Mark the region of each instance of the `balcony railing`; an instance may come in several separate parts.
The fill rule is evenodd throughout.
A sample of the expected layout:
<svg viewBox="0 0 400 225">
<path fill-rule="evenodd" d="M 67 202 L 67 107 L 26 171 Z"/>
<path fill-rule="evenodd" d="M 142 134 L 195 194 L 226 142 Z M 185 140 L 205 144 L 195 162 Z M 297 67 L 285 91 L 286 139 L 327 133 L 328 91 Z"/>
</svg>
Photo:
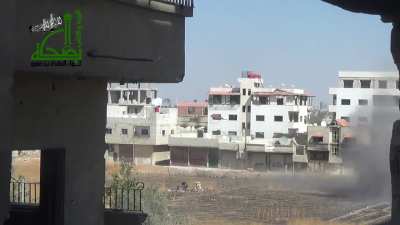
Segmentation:
<svg viewBox="0 0 400 225">
<path fill-rule="evenodd" d="M 40 203 L 40 183 L 33 183 L 15 182 L 11 182 L 10 185 L 10 203 L 16 205 L 25 205 L 38 206 Z"/>
<path fill-rule="evenodd" d="M 119 210 L 131 212 L 143 212 L 142 201 L 142 192 L 144 188 L 144 183 L 138 182 L 140 183 L 136 183 L 134 187 L 124 188 L 105 187 L 105 192 L 103 200 L 105 209 L 115 210 Z"/>
<path fill-rule="evenodd" d="M 157 1 L 165 2 L 176 5 L 188 8 L 193 8 L 194 6 L 194 0 L 159 0 Z"/>
<path fill-rule="evenodd" d="M 143 212 L 142 201 L 142 192 L 144 188 L 144 183 L 139 182 L 132 187 L 127 188 L 123 188 L 105 187 L 105 191 L 103 197 L 104 208 L 110 210 L 118 210 L 128 212 Z M 40 183 L 10 182 L 10 203 L 14 205 L 40 206 Z"/>
</svg>

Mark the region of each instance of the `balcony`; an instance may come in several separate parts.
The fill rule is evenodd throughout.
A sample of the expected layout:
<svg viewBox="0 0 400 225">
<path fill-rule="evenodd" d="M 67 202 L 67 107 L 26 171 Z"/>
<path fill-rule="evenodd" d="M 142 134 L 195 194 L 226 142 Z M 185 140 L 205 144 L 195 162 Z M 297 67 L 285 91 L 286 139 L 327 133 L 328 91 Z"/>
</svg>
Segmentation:
<svg viewBox="0 0 400 225">
<path fill-rule="evenodd" d="M 144 184 L 138 181 L 134 186 L 126 188 L 105 187 L 103 199 L 104 209 L 104 224 L 107 225 L 127 225 L 126 224 L 139 225 L 143 223 L 148 216 L 143 211 L 143 205 L 142 192 L 144 188 Z M 46 212 L 44 213 L 40 203 L 41 196 L 40 183 L 10 182 L 10 219 L 5 224 L 21 224 L 28 225 L 39 224 L 47 216 Z"/>
</svg>

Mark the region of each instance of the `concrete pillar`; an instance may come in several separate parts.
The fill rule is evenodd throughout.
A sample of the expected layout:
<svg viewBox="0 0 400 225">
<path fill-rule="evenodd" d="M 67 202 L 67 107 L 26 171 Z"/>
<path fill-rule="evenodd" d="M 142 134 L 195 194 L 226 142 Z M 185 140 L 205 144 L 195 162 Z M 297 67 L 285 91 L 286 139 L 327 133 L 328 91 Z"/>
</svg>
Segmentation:
<svg viewBox="0 0 400 225">
<path fill-rule="evenodd" d="M 394 123 L 391 142 L 390 151 L 390 168 L 391 172 L 392 192 L 392 220 L 391 224 L 400 224 L 400 120 L 399 120 Z"/>
<path fill-rule="evenodd" d="M 85 110 L 73 115 L 69 115 L 76 125 L 81 124 L 79 128 L 72 128 L 71 132 L 75 132 L 74 135 L 68 136 L 68 140 L 65 141 L 66 159 L 66 166 L 65 173 L 66 177 L 65 196 L 65 225 L 76 225 L 80 224 L 91 225 L 104 225 L 104 206 L 102 201 L 104 192 L 105 178 L 105 164 L 104 155 L 105 147 L 104 132 L 106 125 L 106 108 L 107 102 L 106 81 L 87 81 L 87 85 L 91 85 L 90 92 L 87 96 L 87 101 L 92 103 L 87 107 L 91 110 Z M 77 84 L 81 87 L 86 85 L 85 84 Z M 83 118 L 77 120 L 76 117 Z"/>
<path fill-rule="evenodd" d="M 0 12 L 4 17 L 2 18 L 10 18 L 5 20 L 0 20 L 0 26 L 2 30 L 2 34 L 0 36 L 0 102 L 1 105 L 0 110 L 0 122 L 1 126 L 0 133 L 0 225 L 2 225 L 9 215 L 8 207 L 9 203 L 9 188 L 11 161 L 11 153 L 14 131 L 14 81 L 13 77 L 14 73 L 15 45 L 16 13 L 16 1 L 4 1 L 0 8 Z"/>
<path fill-rule="evenodd" d="M 0 130 L 0 224 L 3 224 L 8 217 L 9 213 L 8 209 L 9 201 L 9 184 L 11 172 L 11 154 L 14 131 L 14 97 L 12 93 L 13 83 L 12 77 L 8 77 L 4 78 L 4 74 L 0 74 L 0 104 L 2 105 L 0 108 L 0 123 L 2 128 Z"/>
</svg>

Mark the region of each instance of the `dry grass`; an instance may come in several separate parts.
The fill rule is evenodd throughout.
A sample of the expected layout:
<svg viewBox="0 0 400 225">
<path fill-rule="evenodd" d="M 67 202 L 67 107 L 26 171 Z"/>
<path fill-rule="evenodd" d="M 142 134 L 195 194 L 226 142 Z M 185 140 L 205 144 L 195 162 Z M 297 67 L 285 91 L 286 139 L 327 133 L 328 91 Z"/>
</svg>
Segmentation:
<svg viewBox="0 0 400 225">
<path fill-rule="evenodd" d="M 290 221 L 288 225 L 353 225 L 355 224 L 339 223 L 331 223 L 324 221 L 323 221 L 316 219 L 299 219 L 291 221 Z"/>
</svg>

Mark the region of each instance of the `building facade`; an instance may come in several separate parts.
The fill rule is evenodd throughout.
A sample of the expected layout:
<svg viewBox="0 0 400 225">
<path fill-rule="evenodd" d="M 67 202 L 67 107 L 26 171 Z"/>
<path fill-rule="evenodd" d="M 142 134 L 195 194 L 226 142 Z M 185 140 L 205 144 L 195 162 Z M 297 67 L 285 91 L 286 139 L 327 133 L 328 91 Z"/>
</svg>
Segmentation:
<svg viewBox="0 0 400 225">
<path fill-rule="evenodd" d="M 136 165 L 152 165 L 169 160 L 168 140 L 168 136 L 175 133 L 177 128 L 177 108 L 167 108 L 161 107 L 162 100 L 157 97 L 157 90 L 148 84 L 130 84 L 108 83 L 108 93 L 109 99 L 107 107 L 107 117 L 106 138 L 109 154 L 116 160 L 121 160 L 134 163 Z"/>
<path fill-rule="evenodd" d="M 200 102 L 198 101 L 183 101 L 177 103 L 178 117 L 178 126 L 184 128 L 189 128 L 189 130 L 197 129 L 200 128 L 206 130 L 207 130 L 208 122 L 208 103 L 205 101 Z"/>
<path fill-rule="evenodd" d="M 223 87 L 211 88 L 209 92 L 209 116 L 208 121 L 209 133 L 215 136 L 235 136 L 248 137 L 252 139 L 272 139 L 275 135 L 285 134 L 293 136 L 299 133 L 306 133 L 311 110 L 313 97 L 304 90 L 301 89 L 265 88 L 261 75 L 248 71 L 243 73 L 241 78 L 238 79 L 239 87 Z"/>
<path fill-rule="evenodd" d="M 194 165 L 193 160 L 204 166 L 209 166 L 222 168 L 245 169 L 250 168 L 260 170 L 291 170 L 294 165 L 294 154 L 299 146 L 294 138 L 298 135 L 306 133 L 310 114 L 313 96 L 300 89 L 289 89 L 265 88 L 261 75 L 250 71 L 244 71 L 238 81 L 239 85 L 236 87 L 228 85 L 210 88 L 208 104 L 208 126 L 207 133 L 200 135 L 195 133 L 189 134 L 178 134 L 170 137 L 171 165 Z"/>
<path fill-rule="evenodd" d="M 329 93 L 332 97 L 332 103 L 329 107 L 329 111 L 333 113 L 336 119 L 346 120 L 351 126 L 359 126 L 368 125 L 371 120 L 373 119 L 374 113 L 393 114 L 397 112 L 400 93 L 398 89 L 399 81 L 397 72 L 369 72 L 347 71 L 340 71 L 338 77 L 338 88 L 329 88 Z"/>
</svg>

